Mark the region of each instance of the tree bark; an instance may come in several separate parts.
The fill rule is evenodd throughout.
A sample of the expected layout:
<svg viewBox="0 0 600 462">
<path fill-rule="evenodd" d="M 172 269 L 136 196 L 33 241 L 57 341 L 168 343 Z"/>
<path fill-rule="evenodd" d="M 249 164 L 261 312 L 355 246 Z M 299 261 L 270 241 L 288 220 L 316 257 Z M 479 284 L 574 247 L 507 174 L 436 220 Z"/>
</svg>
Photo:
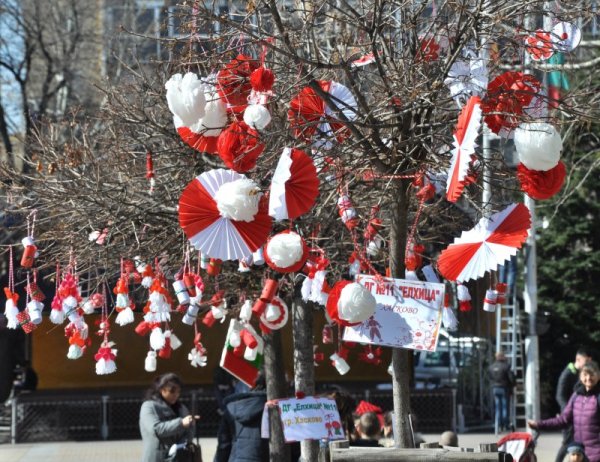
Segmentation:
<svg viewBox="0 0 600 462">
<path fill-rule="evenodd" d="M 409 382 L 411 373 L 410 368 L 410 350 L 400 349 L 393 349 L 392 353 L 394 418 L 398 431 L 394 433 L 394 442 L 396 447 L 409 448 L 414 446 L 411 429 L 409 421 L 410 405 Z M 392 221 L 390 249 L 390 269 L 392 278 L 404 278 L 404 263 L 408 221 L 408 202 L 407 191 L 409 186 L 406 181 L 401 181 L 393 192 L 395 199 L 394 205 L 391 210 L 392 216 Z"/>
<path fill-rule="evenodd" d="M 315 392 L 314 369 L 313 336 L 313 313 L 312 306 L 306 303 L 297 295 L 294 299 L 292 306 L 294 341 L 294 370 L 295 388 L 296 392 L 301 392 L 308 396 L 312 396 Z M 304 462 L 317 462 L 319 448 L 318 441 L 307 440 L 301 442 L 301 460 Z"/>
<path fill-rule="evenodd" d="M 13 153 L 13 148 L 12 144 L 8 130 L 8 124 L 7 126 L 6 116 L 2 102 L 0 101 L 0 134 L 3 143 L 6 156 L 6 161 L 10 166 L 14 168 Z"/>
<path fill-rule="evenodd" d="M 287 385 L 283 368 L 283 359 L 281 337 L 281 333 L 276 330 L 263 336 L 265 343 L 264 357 L 265 363 L 265 371 L 268 400 L 272 400 L 286 397 L 287 393 Z M 290 461 L 290 447 L 286 444 L 284 439 L 282 423 L 276 408 L 269 408 L 270 432 L 270 460 L 285 461 Z"/>
</svg>

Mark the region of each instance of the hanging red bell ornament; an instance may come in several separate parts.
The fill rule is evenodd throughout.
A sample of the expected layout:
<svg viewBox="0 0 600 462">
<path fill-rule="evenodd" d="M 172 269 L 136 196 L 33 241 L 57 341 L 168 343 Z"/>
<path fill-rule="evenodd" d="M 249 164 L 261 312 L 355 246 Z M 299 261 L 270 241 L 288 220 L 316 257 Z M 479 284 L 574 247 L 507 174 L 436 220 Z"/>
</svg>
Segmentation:
<svg viewBox="0 0 600 462">
<path fill-rule="evenodd" d="M 218 154 L 228 168 L 240 173 L 247 172 L 255 167 L 258 158 L 265 149 L 265 144 L 260 142 L 259 133 L 255 130 L 251 128 L 244 122 L 234 122 L 224 130 L 220 134 L 217 142 Z"/>
<path fill-rule="evenodd" d="M 264 255 L 265 261 L 270 268 L 280 273 L 289 273 L 299 271 L 304 265 L 309 255 L 309 250 L 303 238 L 298 234 L 290 230 L 286 230 L 271 237 L 264 246 Z"/>
</svg>

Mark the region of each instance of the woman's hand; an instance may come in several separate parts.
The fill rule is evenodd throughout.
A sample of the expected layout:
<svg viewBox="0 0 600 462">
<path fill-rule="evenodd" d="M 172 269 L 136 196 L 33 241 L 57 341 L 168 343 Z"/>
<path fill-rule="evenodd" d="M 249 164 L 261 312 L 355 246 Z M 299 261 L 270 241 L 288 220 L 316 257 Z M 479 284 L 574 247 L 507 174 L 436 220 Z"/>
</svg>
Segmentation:
<svg viewBox="0 0 600 462">
<path fill-rule="evenodd" d="M 190 427 L 192 423 L 196 420 L 200 419 L 200 417 L 199 415 L 191 416 L 193 415 L 189 415 L 187 416 L 182 418 L 182 424 L 184 428 L 186 428 Z"/>
<path fill-rule="evenodd" d="M 538 425 L 537 421 L 533 420 L 528 420 L 527 423 L 530 428 L 534 429 L 538 429 Z"/>
</svg>

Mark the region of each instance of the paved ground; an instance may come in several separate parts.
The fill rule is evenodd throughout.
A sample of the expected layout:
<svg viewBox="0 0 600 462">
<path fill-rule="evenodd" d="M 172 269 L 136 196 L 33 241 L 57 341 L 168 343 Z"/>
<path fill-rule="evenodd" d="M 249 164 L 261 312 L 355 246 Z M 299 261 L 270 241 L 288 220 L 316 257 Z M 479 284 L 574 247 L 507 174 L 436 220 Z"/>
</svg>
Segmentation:
<svg viewBox="0 0 600 462">
<path fill-rule="evenodd" d="M 133 440 L 128 441 L 88 442 L 36 443 L 37 444 L 0 445 L 0 462 L 132 462 L 139 461 L 141 457 L 141 442 Z M 561 440 L 561 433 L 548 433 L 540 436 L 536 452 L 539 462 L 553 461 Z M 492 434 L 473 433 L 459 435 L 459 446 L 464 447 L 476 447 L 480 443 L 493 443 L 499 439 Z M 216 445 L 216 438 L 200 438 L 205 462 L 211 462 L 213 457 Z M 435 442 L 439 435 L 424 434 L 426 442 Z"/>
</svg>

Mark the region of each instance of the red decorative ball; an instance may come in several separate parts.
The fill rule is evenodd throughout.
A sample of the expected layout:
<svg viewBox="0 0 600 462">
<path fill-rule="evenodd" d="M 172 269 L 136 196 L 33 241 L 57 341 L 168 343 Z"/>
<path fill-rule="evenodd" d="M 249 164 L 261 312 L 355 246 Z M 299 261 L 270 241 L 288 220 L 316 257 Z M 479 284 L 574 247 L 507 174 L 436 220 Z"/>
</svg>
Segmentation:
<svg viewBox="0 0 600 462">
<path fill-rule="evenodd" d="M 522 190 L 532 198 L 536 200 L 544 200 L 550 198 L 560 191 L 566 175 L 566 170 L 564 162 L 560 161 L 555 167 L 547 171 L 531 170 L 521 163 L 517 166 L 517 174 Z"/>
<path fill-rule="evenodd" d="M 232 106 L 243 106 L 247 105 L 247 100 L 252 88 L 250 81 L 250 74 L 259 67 L 259 63 L 255 60 L 248 56 L 240 54 L 225 66 L 217 75 L 217 88 L 219 95 L 224 102 Z"/>
<path fill-rule="evenodd" d="M 266 92 L 271 90 L 273 86 L 275 79 L 274 73 L 271 70 L 261 66 L 257 69 L 253 71 L 250 77 L 250 82 L 252 89 L 258 92 Z"/>
<path fill-rule="evenodd" d="M 217 143 L 218 154 L 228 168 L 241 173 L 249 171 L 256 166 L 256 161 L 265 148 L 264 144 L 260 142 L 258 132 L 243 122 L 233 122 L 219 135 Z"/>
</svg>

